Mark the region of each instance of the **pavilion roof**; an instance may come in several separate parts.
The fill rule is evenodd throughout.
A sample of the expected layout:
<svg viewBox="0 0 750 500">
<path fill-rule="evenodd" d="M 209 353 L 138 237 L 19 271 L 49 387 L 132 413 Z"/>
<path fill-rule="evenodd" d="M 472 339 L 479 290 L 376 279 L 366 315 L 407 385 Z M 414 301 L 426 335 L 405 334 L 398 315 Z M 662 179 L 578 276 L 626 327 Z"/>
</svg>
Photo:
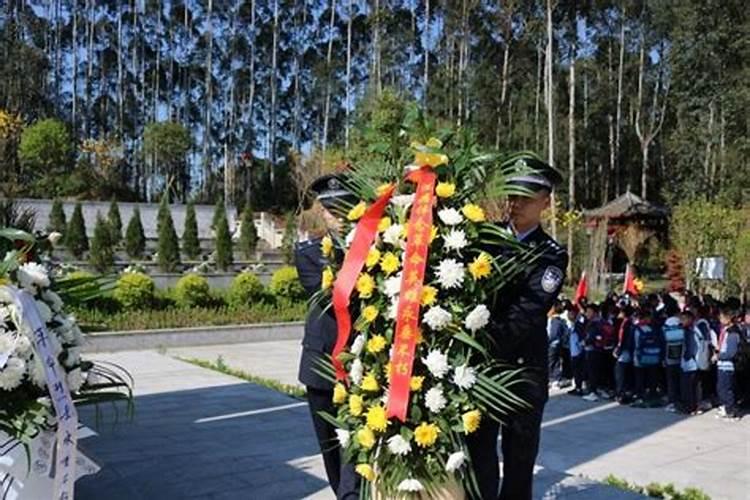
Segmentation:
<svg viewBox="0 0 750 500">
<path fill-rule="evenodd" d="M 600 207 L 583 211 L 584 218 L 652 218 L 668 217 L 670 212 L 668 208 L 648 201 L 643 199 L 631 192 L 628 191 Z"/>
</svg>

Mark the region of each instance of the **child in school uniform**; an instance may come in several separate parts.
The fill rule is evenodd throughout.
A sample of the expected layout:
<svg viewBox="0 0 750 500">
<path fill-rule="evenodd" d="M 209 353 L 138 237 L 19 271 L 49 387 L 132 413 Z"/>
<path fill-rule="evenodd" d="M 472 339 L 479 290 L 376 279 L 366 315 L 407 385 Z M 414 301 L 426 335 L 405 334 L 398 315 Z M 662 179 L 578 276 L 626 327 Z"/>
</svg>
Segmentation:
<svg viewBox="0 0 750 500">
<path fill-rule="evenodd" d="M 735 357 L 738 351 L 742 333 L 740 327 L 735 322 L 737 311 L 730 305 L 725 305 L 720 309 L 719 318 L 721 326 L 718 344 L 718 351 L 715 355 L 717 367 L 717 391 L 719 398 L 720 406 L 717 417 L 730 420 L 737 419 L 735 403 Z"/>
</svg>

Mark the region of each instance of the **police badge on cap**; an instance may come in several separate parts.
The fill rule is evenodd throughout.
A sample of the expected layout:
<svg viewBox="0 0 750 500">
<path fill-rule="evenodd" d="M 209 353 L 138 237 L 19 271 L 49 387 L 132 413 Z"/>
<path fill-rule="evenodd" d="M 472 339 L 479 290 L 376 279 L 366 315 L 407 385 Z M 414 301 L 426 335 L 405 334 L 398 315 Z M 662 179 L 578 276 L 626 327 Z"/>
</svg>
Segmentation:
<svg viewBox="0 0 750 500">
<path fill-rule="evenodd" d="M 510 177 L 507 182 L 512 185 L 520 186 L 535 192 L 543 190 L 552 191 L 557 184 L 561 183 L 563 179 L 561 174 L 550 165 L 534 156 L 529 155 L 519 158 L 516 162 L 514 166 L 518 169 L 519 173 Z"/>
</svg>

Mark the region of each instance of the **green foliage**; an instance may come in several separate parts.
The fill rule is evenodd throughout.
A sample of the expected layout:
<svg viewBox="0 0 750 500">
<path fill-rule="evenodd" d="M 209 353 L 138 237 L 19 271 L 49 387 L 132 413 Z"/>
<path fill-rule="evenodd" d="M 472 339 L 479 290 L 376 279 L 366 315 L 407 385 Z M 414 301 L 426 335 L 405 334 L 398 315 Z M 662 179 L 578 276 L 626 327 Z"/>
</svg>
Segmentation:
<svg viewBox="0 0 750 500">
<path fill-rule="evenodd" d="M 159 268 L 165 272 L 176 272 L 180 264 L 180 259 L 179 244 L 170 209 L 166 193 L 162 198 L 162 200 L 159 208 L 157 224 L 158 240 L 157 247 Z"/>
<path fill-rule="evenodd" d="M 112 229 L 106 219 L 105 220 L 98 212 L 90 250 L 89 259 L 90 264 L 98 271 L 102 273 L 109 271 L 112 267 L 114 263 L 114 252 L 112 238 Z"/>
<path fill-rule="evenodd" d="M 192 201 L 187 204 L 186 211 L 185 225 L 182 240 L 182 248 L 183 252 L 189 259 L 194 260 L 200 256 L 200 245 L 198 233 L 198 228 L 194 204 Z"/>
<path fill-rule="evenodd" d="M 110 205 L 107 217 L 110 227 L 112 244 L 115 245 L 119 244 L 122 239 L 122 223 L 119 208 L 116 199 L 113 198 Z"/>
<path fill-rule="evenodd" d="M 625 480 L 610 474 L 604 479 L 604 483 L 619 489 L 633 492 L 653 498 L 672 500 L 711 500 L 709 496 L 699 489 L 690 487 L 680 491 L 671 483 L 662 484 L 656 483 L 650 483 L 644 487 L 632 484 Z"/>
<path fill-rule="evenodd" d="M 56 197 L 53 201 L 49 216 L 49 221 L 46 229 L 50 233 L 54 231 L 58 232 L 64 235 L 66 231 L 66 217 L 61 200 Z"/>
<path fill-rule="evenodd" d="M 229 229 L 227 218 L 223 216 L 217 221 L 216 234 L 216 265 L 220 270 L 225 271 L 229 269 L 233 262 L 233 255 L 231 235 Z"/>
<path fill-rule="evenodd" d="M 189 273 L 179 279 L 175 287 L 173 294 L 176 304 L 181 307 L 203 307 L 208 305 L 212 302 L 212 298 L 210 288 L 206 278 L 197 274 Z"/>
<path fill-rule="evenodd" d="M 214 206 L 214 211 L 212 215 L 212 219 L 210 229 L 216 231 L 218 227 L 218 224 L 221 218 L 226 218 L 226 209 L 223 198 L 219 198 L 219 199 Z"/>
<path fill-rule="evenodd" d="M 232 376 L 236 377 L 249 382 L 255 384 L 268 388 L 295 398 L 301 399 L 305 397 L 306 393 L 305 388 L 299 386 L 286 384 L 280 382 L 276 380 L 250 374 L 241 370 L 233 369 L 226 364 L 223 358 L 219 356 L 215 363 L 208 361 L 192 358 L 179 358 L 182 360 L 203 368 L 209 369 Z"/>
<path fill-rule="evenodd" d="M 18 157 L 24 170 L 35 180 L 47 175 L 66 172 L 71 164 L 74 152 L 73 141 L 64 123 L 54 118 L 39 121 L 25 129 L 22 133 L 18 151 Z M 58 192 L 59 187 L 53 192 Z"/>
<path fill-rule="evenodd" d="M 127 254 L 132 258 L 142 258 L 143 254 L 145 250 L 146 240 L 141 220 L 139 208 L 135 207 L 132 217 L 127 226 L 125 238 L 125 249 Z"/>
<path fill-rule="evenodd" d="M 240 306 L 252 304 L 263 299 L 265 294 L 263 285 L 258 277 L 253 273 L 245 271 L 237 275 L 233 280 L 229 288 L 227 295 L 227 301 L 230 306 Z"/>
<path fill-rule="evenodd" d="M 88 238 L 86 235 L 86 229 L 83 217 L 81 203 L 76 203 L 74 210 L 68 225 L 67 230 L 64 234 L 65 240 L 65 244 L 71 254 L 79 260 L 89 248 Z"/>
<path fill-rule="evenodd" d="M 733 278 L 739 285 L 741 292 L 745 293 L 750 287 L 750 228 L 745 228 L 739 235 L 735 243 L 730 269 Z"/>
<path fill-rule="evenodd" d="M 288 265 L 292 265 L 294 261 L 294 246 L 297 240 L 297 233 L 296 222 L 293 213 L 288 213 L 286 219 L 285 228 L 282 240 L 281 250 L 284 263 Z"/>
<path fill-rule="evenodd" d="M 296 268 L 289 266 L 283 266 L 273 273 L 269 286 L 269 291 L 275 296 L 285 298 L 292 300 L 305 300 L 305 292 L 300 281 Z"/>
<path fill-rule="evenodd" d="M 155 291 L 155 285 L 153 279 L 144 273 L 134 273 L 128 272 L 121 275 L 117 282 L 114 292 L 114 298 L 121 304 L 123 308 L 128 310 L 133 309 L 138 310 L 149 309 L 154 305 Z"/>
<path fill-rule="evenodd" d="M 159 122 L 146 125 L 143 135 L 143 151 L 158 168 L 164 173 L 166 185 L 173 187 L 185 197 L 189 189 L 189 174 L 187 166 L 187 155 L 192 145 L 192 139 L 189 130 L 179 123 L 173 122 Z"/>
<path fill-rule="evenodd" d="M 249 260 L 253 258 L 254 256 L 258 241 L 258 237 L 257 230 L 255 226 L 252 208 L 250 206 L 246 206 L 241 215 L 240 230 L 239 246 L 245 259 Z"/>
</svg>

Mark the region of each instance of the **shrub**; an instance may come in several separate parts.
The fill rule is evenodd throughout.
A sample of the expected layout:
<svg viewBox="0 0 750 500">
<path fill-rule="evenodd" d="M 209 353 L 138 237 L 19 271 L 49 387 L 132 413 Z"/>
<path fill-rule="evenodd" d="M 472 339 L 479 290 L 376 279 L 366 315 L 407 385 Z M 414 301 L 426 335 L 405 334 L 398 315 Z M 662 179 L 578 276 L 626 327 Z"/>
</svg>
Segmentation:
<svg viewBox="0 0 750 500">
<path fill-rule="evenodd" d="M 170 210 L 167 193 L 164 193 L 159 210 L 157 223 L 158 237 L 158 260 L 159 268 L 165 272 L 172 272 L 176 271 L 180 263 L 180 258 L 178 240 Z"/>
<path fill-rule="evenodd" d="M 243 210 L 241 217 L 239 245 L 244 257 L 249 260 L 253 258 L 257 246 L 258 238 L 257 230 L 254 224 L 254 219 L 252 209 L 249 205 Z"/>
<path fill-rule="evenodd" d="M 89 247 L 88 239 L 86 233 L 85 223 L 83 217 L 81 204 L 77 203 L 72 214 L 65 236 L 65 243 L 70 253 L 75 257 L 80 259 Z"/>
<path fill-rule="evenodd" d="M 106 272 L 112 268 L 114 261 L 114 255 L 112 237 L 112 230 L 110 225 L 98 212 L 93 237 L 91 244 L 91 249 L 89 259 L 90 264 L 99 272 Z"/>
<path fill-rule="evenodd" d="M 275 296 L 285 298 L 292 300 L 305 300 L 305 292 L 300 281 L 296 268 L 289 266 L 284 266 L 273 273 L 269 288 L 270 292 Z"/>
<path fill-rule="evenodd" d="M 113 198 L 110 205 L 107 217 L 107 221 L 110 225 L 112 245 L 118 245 L 122 239 L 122 223 L 119 208 L 116 199 Z"/>
<path fill-rule="evenodd" d="M 227 301 L 230 306 L 241 306 L 250 305 L 262 299 L 264 295 L 264 287 L 260 280 L 254 273 L 248 272 L 242 272 L 234 278 L 229 288 L 227 295 Z"/>
<path fill-rule="evenodd" d="M 145 249 L 146 241 L 138 207 L 135 207 L 133 214 L 126 230 L 125 247 L 127 254 L 132 258 L 141 258 Z"/>
<path fill-rule="evenodd" d="M 231 236 L 226 216 L 220 216 L 217 222 L 216 235 L 216 263 L 218 268 L 223 271 L 225 271 L 233 264 L 232 243 Z"/>
<path fill-rule="evenodd" d="M 184 276 L 178 280 L 173 293 L 175 301 L 180 307 L 200 307 L 205 306 L 211 303 L 212 299 L 210 288 L 206 277 L 191 273 Z"/>
<path fill-rule="evenodd" d="M 189 259 L 194 260 L 200 256 L 200 247 L 197 222 L 194 204 L 191 201 L 186 208 L 186 214 L 184 231 L 182 237 L 182 248 L 183 252 Z"/>
<path fill-rule="evenodd" d="M 66 232 L 66 216 L 64 211 L 62 202 L 56 198 L 53 202 L 49 216 L 49 222 L 47 227 L 47 231 L 50 232 L 56 231 L 64 235 Z"/>
<path fill-rule="evenodd" d="M 114 297 L 125 309 L 147 309 L 153 307 L 155 295 L 155 285 L 153 279 L 144 273 L 136 272 L 124 273 L 118 280 L 114 292 Z"/>
</svg>

